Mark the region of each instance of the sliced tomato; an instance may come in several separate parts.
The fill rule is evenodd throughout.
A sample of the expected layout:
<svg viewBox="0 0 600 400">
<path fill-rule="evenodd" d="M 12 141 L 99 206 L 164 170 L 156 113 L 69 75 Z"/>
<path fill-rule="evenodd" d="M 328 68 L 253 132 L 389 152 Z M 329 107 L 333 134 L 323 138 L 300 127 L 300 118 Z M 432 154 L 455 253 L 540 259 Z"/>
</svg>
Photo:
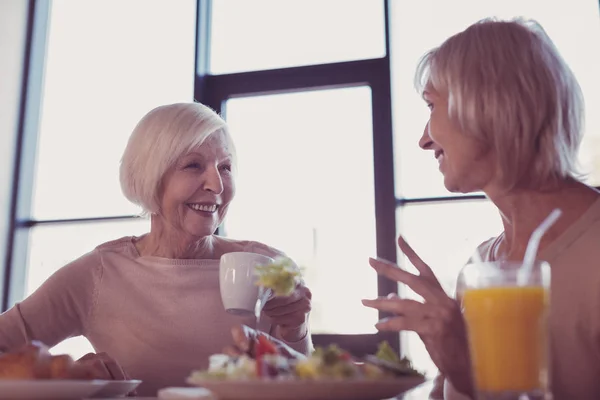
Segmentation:
<svg viewBox="0 0 600 400">
<path fill-rule="evenodd" d="M 256 348 L 256 357 L 258 358 L 264 354 L 279 354 L 279 353 L 274 343 L 271 342 L 268 338 L 263 335 L 259 335 L 257 339 Z"/>
</svg>

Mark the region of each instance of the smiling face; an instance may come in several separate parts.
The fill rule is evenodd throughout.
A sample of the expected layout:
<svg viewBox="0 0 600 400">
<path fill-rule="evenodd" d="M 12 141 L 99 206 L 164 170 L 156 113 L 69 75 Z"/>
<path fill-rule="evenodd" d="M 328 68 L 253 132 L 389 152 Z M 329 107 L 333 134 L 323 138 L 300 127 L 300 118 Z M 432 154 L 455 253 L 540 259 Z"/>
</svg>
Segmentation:
<svg viewBox="0 0 600 400">
<path fill-rule="evenodd" d="M 171 232 L 175 231 L 180 235 L 190 240 L 195 240 L 213 234 L 225 217 L 229 205 L 235 194 L 235 186 L 232 173 L 232 157 L 226 135 L 220 131 L 211 135 L 198 147 L 183 155 L 167 173 L 163 179 L 160 215 Z"/>
<path fill-rule="evenodd" d="M 430 118 L 419 141 L 419 146 L 425 150 L 431 150 L 438 161 L 440 171 L 444 176 L 444 186 L 451 192 L 460 192 L 465 193 L 483 190 L 494 183 L 496 168 L 495 158 L 489 146 L 485 146 L 482 142 L 465 134 L 450 117 L 447 97 L 440 94 L 428 84 L 422 96 L 430 109 Z"/>
</svg>

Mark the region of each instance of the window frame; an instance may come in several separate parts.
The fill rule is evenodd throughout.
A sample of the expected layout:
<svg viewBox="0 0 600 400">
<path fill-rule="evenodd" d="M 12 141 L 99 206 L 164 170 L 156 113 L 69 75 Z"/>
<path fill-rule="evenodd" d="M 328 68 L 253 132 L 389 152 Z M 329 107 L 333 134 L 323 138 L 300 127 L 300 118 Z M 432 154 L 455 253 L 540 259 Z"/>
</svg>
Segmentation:
<svg viewBox="0 0 600 400">
<path fill-rule="evenodd" d="M 29 0 L 27 8 L 26 37 L 26 43 L 24 51 L 23 74 L 21 85 L 21 97 L 19 107 L 19 120 L 17 128 L 12 188 L 9 214 L 9 228 L 6 244 L 6 254 L 2 268 L 3 275 L 0 290 L 1 302 L 0 307 L 2 312 L 24 296 L 26 265 L 28 250 L 28 229 L 23 227 L 32 222 L 31 215 L 31 203 L 33 190 L 42 92 L 43 88 L 46 49 L 51 1 L 40 2 L 33 0 Z"/>
<path fill-rule="evenodd" d="M 373 145 L 374 167 L 374 188 L 377 256 L 396 262 L 396 224 L 395 217 L 397 200 L 394 191 L 394 169 L 389 44 L 389 5 L 387 0 L 379 0 L 384 1 L 385 41 L 386 55 L 381 58 L 254 71 L 230 73 L 214 75 L 209 72 L 210 44 L 211 0 L 198 0 L 197 34 L 196 41 L 196 75 L 194 91 L 194 99 L 207 105 L 226 118 L 224 107 L 226 101 L 233 98 L 359 86 L 369 86 L 371 90 Z M 316 346 L 323 346 L 332 343 L 336 343 L 350 350 L 358 356 L 374 352 L 379 341 L 386 340 L 399 352 L 400 340 L 398 333 L 379 332 L 374 334 L 313 334 L 313 341 Z M 378 280 L 378 295 L 384 296 L 399 289 L 397 283 L 380 276 Z M 380 318 L 387 317 L 388 313 L 379 313 Z"/>
</svg>

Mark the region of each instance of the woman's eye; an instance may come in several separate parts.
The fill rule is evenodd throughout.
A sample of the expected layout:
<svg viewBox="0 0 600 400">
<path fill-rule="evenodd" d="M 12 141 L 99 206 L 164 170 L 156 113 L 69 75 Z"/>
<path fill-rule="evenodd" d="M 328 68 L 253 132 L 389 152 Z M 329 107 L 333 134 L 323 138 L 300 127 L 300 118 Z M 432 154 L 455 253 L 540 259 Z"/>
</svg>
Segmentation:
<svg viewBox="0 0 600 400">
<path fill-rule="evenodd" d="M 232 166 L 228 164 L 226 164 L 221 166 L 221 170 L 228 171 L 226 172 L 231 172 L 232 170 Z"/>
<path fill-rule="evenodd" d="M 186 165 L 185 169 L 197 169 L 201 167 L 199 163 L 195 162 L 193 162 Z"/>
</svg>

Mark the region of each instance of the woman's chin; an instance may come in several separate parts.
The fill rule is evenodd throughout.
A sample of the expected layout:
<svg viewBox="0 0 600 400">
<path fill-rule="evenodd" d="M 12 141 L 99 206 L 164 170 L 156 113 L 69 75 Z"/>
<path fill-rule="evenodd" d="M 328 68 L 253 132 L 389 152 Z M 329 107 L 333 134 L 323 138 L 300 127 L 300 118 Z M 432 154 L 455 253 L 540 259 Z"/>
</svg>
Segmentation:
<svg viewBox="0 0 600 400">
<path fill-rule="evenodd" d="M 447 190 L 452 193 L 462 193 L 461 189 L 460 191 L 460 186 L 456 180 L 446 174 L 445 173 L 443 182 L 446 189 Z"/>
<path fill-rule="evenodd" d="M 461 182 L 457 180 L 452 179 L 446 176 L 444 178 L 444 185 L 447 190 L 452 193 L 466 194 L 481 191 L 476 187 L 479 185 L 473 185 L 466 182 Z"/>
</svg>

